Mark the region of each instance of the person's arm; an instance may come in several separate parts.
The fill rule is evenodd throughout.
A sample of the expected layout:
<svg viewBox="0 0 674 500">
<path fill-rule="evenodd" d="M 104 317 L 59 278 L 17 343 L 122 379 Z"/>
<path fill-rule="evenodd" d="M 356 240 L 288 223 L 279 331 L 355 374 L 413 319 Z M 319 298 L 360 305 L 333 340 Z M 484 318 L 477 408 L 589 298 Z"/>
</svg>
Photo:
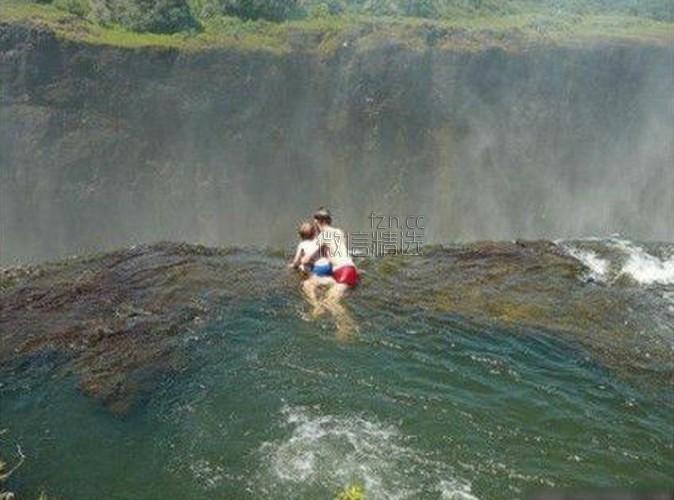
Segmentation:
<svg viewBox="0 0 674 500">
<path fill-rule="evenodd" d="M 298 268 L 301 262 L 302 254 L 303 254 L 302 247 L 298 245 L 298 247 L 295 255 L 291 263 L 288 264 L 288 267 L 293 268 Z"/>
<path fill-rule="evenodd" d="M 320 249 L 320 247 L 316 246 L 316 250 L 310 254 L 309 253 L 305 253 L 302 257 L 300 261 L 300 265 L 305 265 L 310 263 L 318 256 Z"/>
</svg>

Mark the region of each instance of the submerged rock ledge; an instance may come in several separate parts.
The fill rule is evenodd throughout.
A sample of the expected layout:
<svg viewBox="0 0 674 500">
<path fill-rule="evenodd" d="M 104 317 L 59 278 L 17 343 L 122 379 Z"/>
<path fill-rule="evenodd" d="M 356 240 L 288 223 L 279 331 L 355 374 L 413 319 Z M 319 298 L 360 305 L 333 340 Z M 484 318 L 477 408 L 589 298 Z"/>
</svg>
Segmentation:
<svg viewBox="0 0 674 500">
<path fill-rule="evenodd" d="M 145 397 L 167 376 L 176 376 L 185 366 L 184 337 L 197 334 L 223 306 L 254 305 L 275 296 L 302 307 L 297 277 L 286 269 L 282 253 L 214 248 L 174 243 L 160 243 L 41 265 L 7 268 L 0 270 L 0 371 L 27 371 L 40 362 L 76 376 L 81 390 L 118 414 L 124 414 Z M 660 292 L 623 279 L 608 285 L 583 279 L 588 269 L 552 242 L 487 242 L 451 247 L 430 247 L 423 256 L 391 256 L 377 259 L 365 258 L 358 263 L 364 271 L 362 285 L 346 301 L 357 317 L 366 316 L 367 308 L 388 308 L 398 314 L 431 314 L 520 330 L 537 330 L 561 335 L 579 342 L 599 361 L 618 372 L 667 383 L 672 382 L 671 338 L 674 313 L 659 301 Z"/>
</svg>

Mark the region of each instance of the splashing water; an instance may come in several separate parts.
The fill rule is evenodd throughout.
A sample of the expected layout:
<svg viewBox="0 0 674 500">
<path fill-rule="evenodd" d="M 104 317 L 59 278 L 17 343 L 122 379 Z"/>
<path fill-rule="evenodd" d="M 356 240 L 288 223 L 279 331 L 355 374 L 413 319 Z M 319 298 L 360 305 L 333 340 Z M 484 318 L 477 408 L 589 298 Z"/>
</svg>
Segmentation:
<svg viewBox="0 0 674 500">
<path fill-rule="evenodd" d="M 354 481 L 363 485 L 368 497 L 374 499 L 398 499 L 417 498 L 432 491 L 437 497 L 474 499 L 466 482 L 455 479 L 456 474 L 449 466 L 430 454 L 414 449 L 399 429 L 392 425 L 386 425 L 357 416 L 343 418 L 320 414 L 317 409 L 285 407 L 282 412 L 286 420 L 285 425 L 291 429 L 290 436 L 283 440 L 263 444 L 260 449 L 264 465 L 262 473 L 254 482 L 261 491 L 262 496 L 268 496 L 273 492 L 285 491 L 288 497 L 295 495 L 302 496 L 330 485 L 334 491 Z M 324 497 L 329 497 L 331 489 L 324 491 Z"/>
<path fill-rule="evenodd" d="M 621 274 L 627 275 L 642 285 L 662 284 L 660 285 L 674 284 L 674 256 L 661 259 L 649 253 L 641 247 L 625 240 L 617 240 L 611 243 L 614 247 L 620 249 L 628 255 L 628 259 L 621 269 Z"/>
<path fill-rule="evenodd" d="M 615 238 L 604 239 L 590 238 L 585 240 L 563 241 L 557 241 L 558 246 L 566 253 L 581 262 L 588 270 L 590 279 L 601 282 L 609 283 L 623 276 L 627 277 L 641 285 L 669 285 L 674 284 L 674 255 L 664 254 L 660 257 L 652 254 L 642 247 L 627 240 Z M 588 245 L 594 248 L 583 248 Z"/>
<path fill-rule="evenodd" d="M 565 252 L 579 261 L 588 268 L 589 273 L 588 278 L 595 281 L 604 282 L 611 263 L 608 260 L 600 258 L 595 251 L 587 250 L 583 250 L 575 247 L 571 244 L 567 243 L 558 243 Z"/>
</svg>

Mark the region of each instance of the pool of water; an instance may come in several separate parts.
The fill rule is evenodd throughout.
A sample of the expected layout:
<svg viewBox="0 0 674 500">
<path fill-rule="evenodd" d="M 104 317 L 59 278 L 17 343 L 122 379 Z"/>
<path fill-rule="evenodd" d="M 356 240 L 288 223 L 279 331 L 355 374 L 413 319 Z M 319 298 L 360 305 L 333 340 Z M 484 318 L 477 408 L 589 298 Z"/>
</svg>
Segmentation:
<svg viewBox="0 0 674 500">
<path fill-rule="evenodd" d="M 0 451 L 5 460 L 12 457 L 14 443 L 20 443 L 27 458 L 8 485 L 28 498 L 44 490 L 54 497 L 76 499 L 107 498 L 331 498 L 348 484 L 362 484 L 368 498 L 517 498 L 539 489 L 580 487 L 671 488 L 674 484 L 674 423 L 671 385 L 639 385 L 600 367 L 579 345 L 544 332 L 522 329 L 499 330 L 477 325 L 459 317 L 423 311 L 414 314 L 354 308 L 360 331 L 347 340 L 337 338 L 331 320 L 303 321 L 301 299 L 280 294 L 233 305 L 222 304 L 210 323 L 179 338 L 183 367 L 124 418 L 117 417 L 80 393 L 68 373 L 53 368 L 51 359 L 33 360 L 31 370 L 17 370 L 5 377 L 0 388 L 1 428 L 7 428 Z"/>
</svg>

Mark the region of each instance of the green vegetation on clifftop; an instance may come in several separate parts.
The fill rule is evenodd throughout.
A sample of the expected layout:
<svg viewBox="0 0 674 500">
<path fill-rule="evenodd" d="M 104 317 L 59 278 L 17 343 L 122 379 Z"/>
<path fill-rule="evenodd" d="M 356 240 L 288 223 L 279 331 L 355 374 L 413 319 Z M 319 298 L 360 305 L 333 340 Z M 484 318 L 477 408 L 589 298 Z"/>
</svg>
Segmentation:
<svg viewBox="0 0 674 500">
<path fill-rule="evenodd" d="M 598 41 L 630 41 L 670 45 L 674 39 L 674 22 L 657 19 L 619 8 L 613 13 L 588 8 L 554 9 L 551 2 L 543 2 L 536 7 L 525 8 L 526 4 L 511 2 L 500 3 L 498 8 L 488 1 L 482 2 L 480 9 L 451 9 L 433 19 L 409 15 L 380 15 L 363 8 L 343 8 L 330 2 L 322 3 L 315 0 L 299 3 L 304 12 L 280 23 L 261 19 L 243 19 L 213 11 L 205 0 L 192 0 L 188 3 L 193 14 L 184 20 L 190 29 L 171 34 L 148 33 L 142 27 L 152 25 L 147 16 L 136 25 L 115 22 L 115 16 L 101 17 L 99 4 L 85 0 L 56 0 L 51 4 L 40 4 L 19 0 L 0 0 L 0 24 L 20 24 L 45 27 L 62 39 L 124 47 L 143 47 L 147 46 L 194 50 L 214 48 L 234 48 L 242 50 L 265 50 L 281 53 L 294 49 L 313 50 L 328 54 L 353 44 L 360 49 L 391 42 L 417 48 L 432 46 L 445 49 L 474 50 L 492 46 L 515 49 L 534 44 L 571 44 Z M 564 4 L 590 5 L 590 2 L 559 2 Z M 166 0 L 161 5 L 179 5 L 178 1 Z M 461 5 L 473 5 L 472 0 L 468 0 Z M 378 2 L 360 2 L 371 6 Z M 446 5 L 459 5 L 456 1 Z M 657 0 L 652 5 L 664 3 Z M 345 2 L 352 5 L 359 2 Z"/>
</svg>

